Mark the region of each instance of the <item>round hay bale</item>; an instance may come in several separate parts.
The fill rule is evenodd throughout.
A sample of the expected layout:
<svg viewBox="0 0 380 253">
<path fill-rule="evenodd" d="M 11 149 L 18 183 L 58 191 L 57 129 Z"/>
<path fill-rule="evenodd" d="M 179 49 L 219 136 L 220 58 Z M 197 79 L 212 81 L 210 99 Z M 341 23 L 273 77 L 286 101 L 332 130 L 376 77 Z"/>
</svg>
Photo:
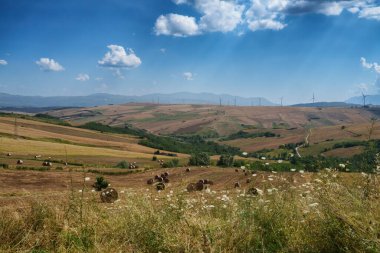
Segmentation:
<svg viewBox="0 0 380 253">
<path fill-rule="evenodd" d="M 235 172 L 239 172 L 239 170 L 237 169 L 235 169 Z"/>
<path fill-rule="evenodd" d="M 202 179 L 198 181 L 198 183 L 205 184 L 205 180 Z"/>
<path fill-rule="evenodd" d="M 188 192 L 192 192 L 196 190 L 196 184 L 192 183 L 191 183 L 189 184 L 188 184 L 187 188 L 186 188 Z"/>
<path fill-rule="evenodd" d="M 12 156 L 12 154 L 11 153 L 7 153 L 7 156 Z"/>
<path fill-rule="evenodd" d="M 154 183 L 154 179 L 148 179 L 147 182 L 148 185 L 152 185 Z"/>
<path fill-rule="evenodd" d="M 163 172 L 160 176 L 160 177 L 165 178 L 166 176 Z"/>
<path fill-rule="evenodd" d="M 239 182 L 236 182 L 234 186 L 234 188 L 240 188 L 241 186 Z"/>
<path fill-rule="evenodd" d="M 165 189 L 165 184 L 161 182 L 157 184 L 156 187 L 157 191 L 161 191 Z"/>
<path fill-rule="evenodd" d="M 155 175 L 154 179 L 157 180 L 159 179 L 157 178 L 161 177 L 159 175 Z"/>
<path fill-rule="evenodd" d="M 20 165 L 22 165 L 24 163 L 23 160 L 17 160 L 17 164 Z"/>
<path fill-rule="evenodd" d="M 104 190 L 100 193 L 101 202 L 102 201 L 104 203 L 111 203 L 115 202 L 118 198 L 118 194 L 116 190 L 113 188 L 108 188 Z"/>
<path fill-rule="evenodd" d="M 244 170 L 243 168 L 243 172 L 246 172 L 245 168 Z"/>
<path fill-rule="evenodd" d="M 204 183 L 200 181 L 199 182 L 195 184 L 195 190 L 200 191 L 204 190 L 206 187 Z"/>
<path fill-rule="evenodd" d="M 187 167 L 186 172 L 190 172 L 191 170 L 192 169 L 188 168 Z"/>
<path fill-rule="evenodd" d="M 169 183 L 171 181 L 166 177 L 163 178 L 164 183 Z"/>
<path fill-rule="evenodd" d="M 164 181 L 162 177 L 158 177 L 157 180 L 159 182 L 163 182 Z"/>
<path fill-rule="evenodd" d="M 249 177 L 246 181 L 247 184 L 251 183 L 252 181 Z"/>
<path fill-rule="evenodd" d="M 164 174 L 165 177 L 168 177 L 169 175 L 168 171 L 167 173 L 166 171 Z"/>
<path fill-rule="evenodd" d="M 209 180 L 207 179 L 203 179 L 203 183 L 205 184 L 209 184 Z"/>
<path fill-rule="evenodd" d="M 258 192 L 256 188 L 252 187 L 253 188 L 249 188 L 247 192 L 247 194 L 252 195 L 256 195 L 254 196 L 258 195 Z"/>
</svg>

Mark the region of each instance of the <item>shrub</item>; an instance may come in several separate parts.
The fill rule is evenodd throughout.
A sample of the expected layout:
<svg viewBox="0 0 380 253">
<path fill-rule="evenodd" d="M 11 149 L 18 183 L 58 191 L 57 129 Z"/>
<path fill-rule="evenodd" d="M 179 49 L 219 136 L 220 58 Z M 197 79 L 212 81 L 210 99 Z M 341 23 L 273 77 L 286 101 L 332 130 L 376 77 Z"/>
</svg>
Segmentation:
<svg viewBox="0 0 380 253">
<path fill-rule="evenodd" d="M 105 189 L 107 188 L 109 184 L 104 178 L 105 177 L 100 176 L 98 177 L 96 177 L 96 181 L 93 185 L 93 187 L 94 187 L 96 191 L 102 191 L 100 190 Z"/>
<path fill-rule="evenodd" d="M 234 161 L 234 157 L 232 155 L 228 154 L 223 154 L 225 155 L 221 155 L 217 163 L 218 166 L 223 167 L 231 167 L 233 165 Z"/>
<path fill-rule="evenodd" d="M 179 165 L 179 159 L 171 159 L 173 160 L 166 161 L 163 165 L 164 168 L 171 168 L 178 167 Z"/>
<path fill-rule="evenodd" d="M 0 168 L 7 169 L 9 168 L 9 165 L 5 163 L 0 163 Z"/>
<path fill-rule="evenodd" d="M 189 160 L 189 165 L 196 166 L 206 166 L 210 165 L 210 157 L 207 153 L 201 152 L 200 153 L 196 153 L 191 156 Z"/>
<path fill-rule="evenodd" d="M 152 161 L 157 161 L 157 156 L 153 156 L 152 159 Z"/>
<path fill-rule="evenodd" d="M 126 161 L 124 160 L 120 162 L 115 166 L 118 168 L 125 169 L 129 168 L 129 163 Z"/>
</svg>

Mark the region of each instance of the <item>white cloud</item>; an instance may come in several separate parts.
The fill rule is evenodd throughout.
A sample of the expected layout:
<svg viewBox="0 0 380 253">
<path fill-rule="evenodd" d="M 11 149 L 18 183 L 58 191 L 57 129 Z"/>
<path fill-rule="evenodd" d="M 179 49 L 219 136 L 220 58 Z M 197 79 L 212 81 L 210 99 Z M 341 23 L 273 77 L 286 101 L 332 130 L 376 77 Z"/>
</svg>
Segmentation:
<svg viewBox="0 0 380 253">
<path fill-rule="evenodd" d="M 247 10 L 246 15 L 246 20 L 248 27 L 251 31 L 263 30 L 267 29 L 274 30 L 280 30 L 286 27 L 286 24 L 283 22 L 284 18 L 284 14 L 282 13 L 286 7 L 288 2 L 287 0 L 252 0 L 251 7 Z"/>
<path fill-rule="evenodd" d="M 184 71 L 183 76 L 185 79 L 185 80 L 190 81 L 194 80 L 194 74 L 190 72 L 185 72 Z"/>
<path fill-rule="evenodd" d="M 129 49 L 125 50 L 124 47 L 117 45 L 109 45 L 107 46 L 110 51 L 106 53 L 102 60 L 98 61 L 99 66 L 111 68 L 134 68 L 138 67 L 142 63 L 140 58 L 135 54 L 133 50 L 128 48 Z"/>
<path fill-rule="evenodd" d="M 318 12 L 325 15 L 330 16 L 336 16 L 341 14 L 344 9 L 344 7 L 341 3 L 335 2 L 328 2 L 321 5 L 321 8 Z"/>
<path fill-rule="evenodd" d="M 376 20 L 380 21 L 380 6 L 375 6 L 377 7 L 366 7 L 360 10 L 359 15 L 360 18 L 363 18 Z"/>
<path fill-rule="evenodd" d="M 198 25 L 194 17 L 187 16 L 175 14 L 169 14 L 167 15 L 162 15 L 157 18 L 155 25 L 155 31 L 156 35 L 171 35 L 177 37 L 184 37 L 197 35 L 200 33 Z"/>
<path fill-rule="evenodd" d="M 187 4 L 193 7 L 198 13 L 198 15 L 192 16 L 187 16 L 176 14 L 161 15 L 156 21 L 155 28 L 156 35 L 168 35 L 180 37 L 192 36 L 202 34 L 209 32 L 231 32 L 236 31 L 237 36 L 245 33 L 243 32 L 249 30 L 253 31 L 270 29 L 271 30 L 280 30 L 286 27 L 286 18 L 290 16 L 314 13 L 329 16 L 340 16 L 345 10 L 358 17 L 380 21 L 380 8 L 378 0 L 171 0 L 176 4 Z"/>
<path fill-rule="evenodd" d="M 368 63 L 366 59 L 363 57 L 362 56 L 360 60 L 361 62 L 361 63 L 364 68 L 370 69 L 374 66 L 373 65 L 372 63 Z"/>
<path fill-rule="evenodd" d="M 229 32 L 234 30 L 242 21 L 242 16 L 245 6 L 238 3 L 234 1 L 214 0 L 195 0 L 195 6 L 203 15 L 200 19 L 199 26 L 202 31 L 213 32 Z"/>
<path fill-rule="evenodd" d="M 8 63 L 6 60 L 0 59 L 0 65 L 7 65 Z"/>
<path fill-rule="evenodd" d="M 175 4 L 179 5 L 180 4 L 184 4 L 188 3 L 188 0 L 172 0 Z"/>
<path fill-rule="evenodd" d="M 35 63 L 40 66 L 40 69 L 44 71 L 49 72 L 51 71 L 56 72 L 63 71 L 64 69 L 60 64 L 53 59 L 45 58 L 39 58 L 41 59 L 35 62 Z"/>
<path fill-rule="evenodd" d="M 75 79 L 79 81 L 88 81 L 90 78 L 88 74 L 85 74 L 82 73 L 78 74 L 78 75 Z"/>
<path fill-rule="evenodd" d="M 380 65 L 376 62 L 373 63 L 367 62 L 367 60 L 363 57 L 362 56 L 360 60 L 363 67 L 369 69 L 373 69 L 376 73 L 380 74 Z"/>
<path fill-rule="evenodd" d="M 166 48 L 161 48 L 160 51 L 162 53 L 166 53 Z"/>
</svg>

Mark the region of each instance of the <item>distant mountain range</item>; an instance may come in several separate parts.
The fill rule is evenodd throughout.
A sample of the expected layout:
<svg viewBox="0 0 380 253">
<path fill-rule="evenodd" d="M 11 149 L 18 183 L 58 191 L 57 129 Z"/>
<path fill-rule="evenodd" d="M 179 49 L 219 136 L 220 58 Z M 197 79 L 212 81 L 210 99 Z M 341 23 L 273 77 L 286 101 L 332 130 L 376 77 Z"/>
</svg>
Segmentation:
<svg viewBox="0 0 380 253">
<path fill-rule="evenodd" d="M 219 104 L 220 102 L 224 105 L 234 105 L 235 103 L 239 106 L 256 106 L 260 105 L 265 106 L 274 106 L 277 105 L 264 98 L 256 97 L 250 98 L 246 98 L 224 94 L 218 95 L 210 93 L 199 93 L 179 92 L 181 93 L 165 94 L 151 94 L 139 96 L 133 96 L 115 95 L 103 93 L 94 94 L 86 96 L 54 96 L 50 97 L 13 95 L 5 93 L 0 93 L 0 107 L 22 108 L 31 107 L 41 108 L 44 107 L 85 107 L 98 106 L 112 104 L 120 104 L 137 102 L 142 103 L 179 104 Z"/>
</svg>

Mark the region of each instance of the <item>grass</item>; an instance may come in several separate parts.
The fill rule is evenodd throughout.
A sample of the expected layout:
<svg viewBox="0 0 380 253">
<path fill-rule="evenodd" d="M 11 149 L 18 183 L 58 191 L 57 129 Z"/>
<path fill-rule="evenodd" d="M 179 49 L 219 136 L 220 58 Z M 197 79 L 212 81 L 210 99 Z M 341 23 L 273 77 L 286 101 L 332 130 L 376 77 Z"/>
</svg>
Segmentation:
<svg viewBox="0 0 380 253">
<path fill-rule="evenodd" d="M 0 216 L 0 252 L 7 252 L 380 252 L 380 203 L 377 199 L 380 195 L 378 176 L 365 174 L 359 175 L 348 184 L 342 180 L 341 174 L 333 171 L 324 171 L 314 177 L 312 182 L 296 186 L 290 181 L 279 180 L 280 183 L 274 186 L 269 181 L 262 188 L 262 195 L 250 196 L 239 190 L 229 191 L 208 191 L 191 194 L 178 189 L 159 193 L 148 191 L 133 191 L 119 192 L 121 200 L 113 204 L 100 204 L 98 198 L 98 193 L 93 193 L 87 188 L 83 187 L 81 192 L 73 190 L 56 205 L 56 201 L 32 200 L 28 202 L 18 203 L 25 208 L 1 208 Z"/>
</svg>

